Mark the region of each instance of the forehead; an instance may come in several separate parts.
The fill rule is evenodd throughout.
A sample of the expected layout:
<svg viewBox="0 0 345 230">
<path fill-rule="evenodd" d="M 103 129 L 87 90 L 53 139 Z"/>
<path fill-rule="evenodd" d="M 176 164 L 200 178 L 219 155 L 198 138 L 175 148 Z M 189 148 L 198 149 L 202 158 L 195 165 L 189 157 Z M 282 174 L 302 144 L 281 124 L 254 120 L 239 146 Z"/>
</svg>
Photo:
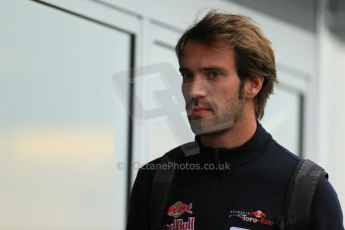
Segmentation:
<svg viewBox="0 0 345 230">
<path fill-rule="evenodd" d="M 231 65 L 235 63 L 234 49 L 224 42 L 220 41 L 215 42 L 211 44 L 207 44 L 197 41 L 191 40 L 186 43 L 182 52 L 180 60 L 180 64 L 186 65 L 191 64 L 218 64 Z"/>
</svg>

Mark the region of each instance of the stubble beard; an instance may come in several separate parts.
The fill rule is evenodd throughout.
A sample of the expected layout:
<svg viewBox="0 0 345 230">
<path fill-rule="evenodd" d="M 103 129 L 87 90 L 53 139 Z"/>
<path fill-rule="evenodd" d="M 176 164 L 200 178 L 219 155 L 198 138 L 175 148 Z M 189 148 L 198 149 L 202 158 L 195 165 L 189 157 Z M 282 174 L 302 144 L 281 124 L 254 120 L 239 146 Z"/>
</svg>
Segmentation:
<svg viewBox="0 0 345 230">
<path fill-rule="evenodd" d="M 228 105 L 221 111 L 219 107 L 213 108 L 212 109 L 213 116 L 207 117 L 196 119 L 188 119 L 192 130 L 196 135 L 201 135 L 208 136 L 220 134 L 228 131 L 232 129 L 236 123 L 242 116 L 244 108 L 245 102 L 245 98 L 244 98 L 242 89 L 240 89 L 236 100 L 229 99 L 226 104 Z"/>
</svg>

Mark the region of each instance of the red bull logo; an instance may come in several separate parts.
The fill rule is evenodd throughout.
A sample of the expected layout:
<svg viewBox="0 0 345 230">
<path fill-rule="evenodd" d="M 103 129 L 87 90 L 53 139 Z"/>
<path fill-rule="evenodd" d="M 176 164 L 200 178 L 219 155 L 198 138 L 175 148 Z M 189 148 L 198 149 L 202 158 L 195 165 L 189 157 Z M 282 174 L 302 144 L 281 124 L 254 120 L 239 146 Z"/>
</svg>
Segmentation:
<svg viewBox="0 0 345 230">
<path fill-rule="evenodd" d="M 168 224 L 167 227 L 168 230 L 194 230 L 195 217 L 189 217 L 187 222 L 184 222 L 183 219 L 174 219 L 172 224 Z"/>
<path fill-rule="evenodd" d="M 175 218 L 179 218 L 180 216 L 186 212 L 187 213 L 192 214 L 192 210 L 191 212 L 192 207 L 192 203 L 189 204 L 189 205 L 182 203 L 184 202 L 179 201 L 172 205 L 170 206 L 167 211 L 168 216 L 171 216 Z"/>
</svg>

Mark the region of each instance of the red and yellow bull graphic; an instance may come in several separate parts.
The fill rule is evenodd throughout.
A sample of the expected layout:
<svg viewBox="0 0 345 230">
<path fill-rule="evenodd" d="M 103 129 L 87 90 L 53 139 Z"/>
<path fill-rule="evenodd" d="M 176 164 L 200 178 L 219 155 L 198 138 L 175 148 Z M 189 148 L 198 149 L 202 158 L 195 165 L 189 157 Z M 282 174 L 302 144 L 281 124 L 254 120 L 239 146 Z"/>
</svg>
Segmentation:
<svg viewBox="0 0 345 230">
<path fill-rule="evenodd" d="M 183 213 L 188 212 L 186 213 L 192 214 L 192 210 L 191 212 L 192 207 L 192 203 L 191 203 L 188 205 L 187 205 L 180 201 L 178 201 L 173 205 L 172 205 L 169 207 L 167 212 L 168 216 L 172 216 L 172 217 L 176 218 L 180 217 Z"/>
<path fill-rule="evenodd" d="M 177 201 L 176 203 L 168 207 L 167 214 L 169 216 L 175 218 L 171 224 L 166 225 L 168 230 L 194 230 L 195 218 L 196 217 L 188 217 L 188 218 L 187 222 L 182 219 L 176 219 L 178 218 L 185 213 L 192 214 L 193 214 L 192 210 L 192 203 L 186 204 L 180 201 Z"/>
</svg>

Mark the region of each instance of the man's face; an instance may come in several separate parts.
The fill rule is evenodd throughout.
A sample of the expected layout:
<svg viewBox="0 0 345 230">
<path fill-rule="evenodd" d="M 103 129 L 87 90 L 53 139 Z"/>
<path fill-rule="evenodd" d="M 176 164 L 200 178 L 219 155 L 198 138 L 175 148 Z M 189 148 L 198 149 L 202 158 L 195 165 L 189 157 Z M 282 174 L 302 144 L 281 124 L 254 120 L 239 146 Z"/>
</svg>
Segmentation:
<svg viewBox="0 0 345 230">
<path fill-rule="evenodd" d="M 230 130 L 242 115 L 243 110 L 245 103 L 244 95 L 240 88 L 241 83 L 237 73 L 235 61 L 234 50 L 226 45 L 222 42 L 218 42 L 212 46 L 208 46 L 200 42 L 194 41 L 188 41 L 184 49 L 183 55 L 180 61 L 180 71 L 183 78 L 182 91 L 186 104 L 186 109 L 189 121 L 192 129 L 195 134 L 210 135 Z"/>
</svg>

